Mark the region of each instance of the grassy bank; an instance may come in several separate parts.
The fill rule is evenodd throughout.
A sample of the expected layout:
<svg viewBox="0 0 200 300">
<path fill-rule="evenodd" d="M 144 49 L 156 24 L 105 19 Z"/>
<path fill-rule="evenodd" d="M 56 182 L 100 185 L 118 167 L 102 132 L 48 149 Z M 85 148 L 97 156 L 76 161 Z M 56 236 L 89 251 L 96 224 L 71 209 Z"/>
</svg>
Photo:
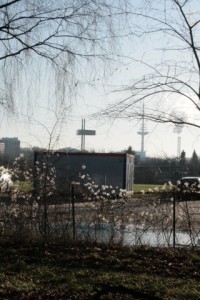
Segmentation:
<svg viewBox="0 0 200 300">
<path fill-rule="evenodd" d="M 0 245 L 0 257 L 1 261 L 0 274 L 0 299 L 200 299 L 200 251 L 180 249 L 135 248 L 123 248 L 94 245 L 74 245 L 70 246 L 56 243 L 48 245 L 32 244 L 20 245 L 14 244 Z"/>
<path fill-rule="evenodd" d="M 171 191 L 172 188 L 173 187 L 168 184 L 162 185 L 145 184 L 134 184 L 134 189 L 133 187 L 134 193 L 141 193 L 143 191 L 146 193 L 150 192 L 154 192 L 163 191 L 167 192 Z"/>
</svg>

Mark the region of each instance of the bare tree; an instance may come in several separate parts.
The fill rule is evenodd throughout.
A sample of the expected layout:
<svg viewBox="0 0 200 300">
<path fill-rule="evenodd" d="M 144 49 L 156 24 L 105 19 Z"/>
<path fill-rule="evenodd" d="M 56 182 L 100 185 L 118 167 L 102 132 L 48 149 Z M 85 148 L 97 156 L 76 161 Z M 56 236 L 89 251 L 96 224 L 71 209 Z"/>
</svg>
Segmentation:
<svg viewBox="0 0 200 300">
<path fill-rule="evenodd" d="M 200 124 L 198 115 L 200 111 L 200 13 L 198 0 L 167 0 L 163 1 L 149 1 L 149 6 L 145 0 L 140 3 L 140 7 L 129 12 L 137 24 L 137 34 L 139 41 L 137 46 L 144 50 L 145 41 L 148 40 L 147 45 L 152 45 L 147 51 L 154 51 L 154 57 L 150 59 L 145 60 L 145 56 L 141 59 L 134 60 L 144 71 L 139 78 L 135 79 L 118 89 L 122 96 L 120 96 L 121 100 L 105 109 L 101 114 L 105 115 L 111 118 L 141 118 L 143 113 L 141 107 L 141 102 L 145 104 L 145 118 L 156 122 L 163 123 L 185 124 L 200 128 Z M 186 112 L 181 117 L 181 110 Z M 145 4 L 142 8 L 141 3 Z M 187 112 L 187 117 L 184 116 Z M 155 43 L 155 47 L 152 46 Z"/>
<path fill-rule="evenodd" d="M 61 83 L 63 84 L 62 89 L 66 90 L 65 86 L 73 77 L 73 83 L 75 84 L 76 71 L 75 66 L 82 66 L 85 71 L 86 64 L 93 59 L 98 59 L 103 61 L 112 55 L 112 44 L 109 39 L 117 37 L 114 30 L 119 15 L 124 13 L 125 0 L 122 5 L 121 1 L 99 0 L 60 0 L 56 1 L 48 0 L 3 0 L 0 4 L 0 70 L 2 78 L 0 88 L 0 104 L 8 109 L 13 109 L 14 101 L 14 91 L 21 78 L 21 71 L 25 69 L 28 74 L 36 63 L 39 69 L 44 60 L 53 66 L 57 73 L 57 81 L 60 90 Z"/>
</svg>

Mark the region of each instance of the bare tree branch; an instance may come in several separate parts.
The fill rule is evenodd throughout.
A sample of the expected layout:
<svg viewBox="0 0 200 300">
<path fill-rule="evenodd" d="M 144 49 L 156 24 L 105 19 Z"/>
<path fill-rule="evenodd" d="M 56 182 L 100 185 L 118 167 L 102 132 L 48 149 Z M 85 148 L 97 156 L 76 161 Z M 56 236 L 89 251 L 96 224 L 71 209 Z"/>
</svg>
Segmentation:
<svg viewBox="0 0 200 300">
<path fill-rule="evenodd" d="M 0 5 L 0 68 L 7 78 L 15 69 L 26 67 L 28 59 L 31 61 L 40 59 L 49 63 L 58 71 L 67 74 L 68 84 L 70 84 L 69 75 L 76 77 L 77 74 L 70 72 L 77 63 L 80 67 L 80 59 L 84 63 L 97 60 L 105 61 L 111 58 L 113 53 L 112 43 L 120 34 L 116 26 L 120 20 L 115 17 L 121 13 L 121 16 L 125 15 L 125 7 L 127 0 L 123 4 L 118 0 L 114 2 L 109 0 L 89 0 L 85 1 L 81 0 L 60 0 L 56 1 L 50 0 L 18 0 L 8 1 L 4 0 Z M 17 79 L 10 76 L 10 80 L 14 90 L 14 83 Z M 3 83 L 0 86 L 4 90 L 6 88 Z M 122 35 L 126 35 L 125 30 Z"/>
<path fill-rule="evenodd" d="M 22 0 L 14 0 L 9 2 L 8 2 L 0 5 L 0 9 L 7 7 L 21 1 Z"/>
<path fill-rule="evenodd" d="M 105 116 L 109 118 L 141 118 L 141 103 L 145 105 L 145 118 L 155 122 L 182 124 L 183 120 L 177 120 L 176 115 L 166 114 L 166 106 L 170 110 L 179 99 L 195 114 L 200 112 L 200 42 L 199 38 L 200 32 L 200 14 L 198 8 L 198 1 L 184 0 L 186 1 L 176 0 L 166 0 L 164 4 L 156 1 L 151 6 L 149 10 L 141 8 L 137 10 L 128 12 L 137 20 L 137 27 L 139 30 L 137 35 L 139 39 L 149 38 L 153 36 L 162 41 L 165 46 L 161 49 L 156 49 L 157 59 L 153 65 L 149 61 L 139 60 L 132 60 L 135 62 L 139 62 L 149 70 L 141 77 L 137 79 L 118 90 L 118 94 L 122 92 L 128 94 L 122 100 L 118 101 L 95 115 L 96 116 Z M 200 123 L 191 115 L 184 120 L 184 124 L 200 128 Z M 165 57 L 161 59 L 158 51 L 165 53 Z M 186 109 L 179 106 L 179 110 Z"/>
</svg>

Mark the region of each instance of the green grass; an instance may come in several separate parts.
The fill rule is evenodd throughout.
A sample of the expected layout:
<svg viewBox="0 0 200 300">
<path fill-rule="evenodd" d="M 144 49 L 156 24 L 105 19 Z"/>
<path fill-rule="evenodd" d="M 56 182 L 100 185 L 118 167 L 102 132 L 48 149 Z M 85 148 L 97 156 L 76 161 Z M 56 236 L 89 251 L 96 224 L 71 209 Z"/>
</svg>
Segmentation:
<svg viewBox="0 0 200 300">
<path fill-rule="evenodd" d="M 147 248 L 143 247 L 139 248 L 127 248 L 87 245 L 73 245 L 71 246 L 63 244 L 39 245 L 29 245 L 1 245 L 0 250 L 0 257 L 1 261 L 0 272 L 0 299 L 109 299 L 149 299 L 154 296 L 154 299 L 200 299 L 200 252 L 194 250 L 178 249 L 174 250 L 170 249 Z"/>
<path fill-rule="evenodd" d="M 171 191 L 172 187 L 172 186 L 165 184 L 167 185 L 161 185 L 145 184 L 134 184 L 134 189 L 133 187 L 134 193 L 141 193 L 141 191 L 148 192 L 159 192 L 163 191 L 162 192 L 166 191 L 167 192 Z"/>
<path fill-rule="evenodd" d="M 33 183 L 29 181 L 22 181 L 14 185 L 18 188 L 18 189 L 20 193 L 26 193 L 24 194 L 30 193 L 33 189 Z"/>
</svg>

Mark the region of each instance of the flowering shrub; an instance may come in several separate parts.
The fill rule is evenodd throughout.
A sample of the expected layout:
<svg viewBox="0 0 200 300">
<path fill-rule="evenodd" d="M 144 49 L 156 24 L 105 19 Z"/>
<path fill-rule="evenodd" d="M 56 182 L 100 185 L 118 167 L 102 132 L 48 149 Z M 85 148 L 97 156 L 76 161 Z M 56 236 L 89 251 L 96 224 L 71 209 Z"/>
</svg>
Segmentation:
<svg viewBox="0 0 200 300">
<path fill-rule="evenodd" d="M 55 180 L 56 178 L 56 171 L 54 167 L 51 164 L 48 159 L 48 157 L 46 157 L 46 160 L 42 162 L 36 161 L 35 166 L 35 175 L 34 173 L 35 178 L 34 178 L 36 186 L 37 192 L 38 197 L 37 195 L 38 200 L 43 196 L 51 196 L 56 190 Z"/>
<path fill-rule="evenodd" d="M 8 169 L 0 166 L 0 177 L 1 199 L 0 208 L 1 206 L 1 219 L 4 225 L 3 235 L 10 235 L 11 233 L 21 235 L 26 235 L 30 233 L 33 228 L 42 233 L 40 229 L 42 223 L 43 225 L 43 220 L 47 221 L 44 216 L 44 210 L 47 217 L 47 202 L 43 200 L 53 193 L 55 185 L 54 183 L 55 173 L 53 168 L 50 168 L 49 164 L 43 163 L 36 163 L 36 168 L 34 169 L 30 168 L 27 163 L 22 157 L 17 157 L 14 162 L 12 168 Z M 38 182 L 37 194 L 35 194 L 34 187 L 34 176 L 37 176 Z M 9 192 L 9 198 L 2 197 Z"/>
<path fill-rule="evenodd" d="M 114 187 L 111 185 L 99 185 L 95 183 L 92 179 L 89 174 L 85 173 L 85 171 L 83 175 L 83 170 L 85 170 L 87 166 L 83 165 L 82 168 L 82 172 L 79 173 L 77 181 L 78 182 L 73 182 L 79 186 L 79 190 L 84 199 L 91 200 L 113 199 L 117 199 L 115 198 L 122 199 L 123 197 L 124 201 L 127 197 L 127 195 L 126 190 L 122 189 L 121 190 L 118 186 Z"/>
<path fill-rule="evenodd" d="M 0 168 L 0 191 L 3 192 L 9 192 L 11 191 L 13 187 L 12 174 L 11 170 L 9 170 L 9 169 L 2 166 Z"/>
<path fill-rule="evenodd" d="M 35 169 L 29 167 L 22 157 L 16 159 L 11 169 L 0 167 L 0 187 L 1 191 L 0 210 L 0 235 L 4 238 L 36 238 L 44 237 L 47 238 L 62 237 L 68 240 L 73 236 L 78 239 L 135 244 L 141 244 L 146 243 L 144 237 L 153 232 L 165 238 L 165 244 L 171 245 L 173 218 L 174 200 L 173 195 L 174 187 L 169 183 L 161 187 L 152 189 L 146 192 L 142 190 L 140 195 L 128 196 L 126 192 L 120 188 L 109 185 L 97 185 L 87 173 L 87 168 L 85 164 L 73 179 L 72 185 L 75 187 L 74 202 L 72 206 L 71 198 L 64 194 L 62 202 L 49 202 L 50 198 L 57 199 L 56 188 L 56 170 L 52 166 L 48 158 L 44 161 L 40 162 L 35 162 Z M 200 219 L 197 215 L 198 210 L 194 203 L 182 203 L 176 202 L 176 230 L 183 230 L 189 233 L 188 241 L 191 241 L 192 245 L 196 245 L 200 234 Z M 35 183 L 37 188 L 35 193 Z M 162 198 L 164 194 L 166 198 Z M 157 242 L 159 245 L 159 238 Z"/>
</svg>

